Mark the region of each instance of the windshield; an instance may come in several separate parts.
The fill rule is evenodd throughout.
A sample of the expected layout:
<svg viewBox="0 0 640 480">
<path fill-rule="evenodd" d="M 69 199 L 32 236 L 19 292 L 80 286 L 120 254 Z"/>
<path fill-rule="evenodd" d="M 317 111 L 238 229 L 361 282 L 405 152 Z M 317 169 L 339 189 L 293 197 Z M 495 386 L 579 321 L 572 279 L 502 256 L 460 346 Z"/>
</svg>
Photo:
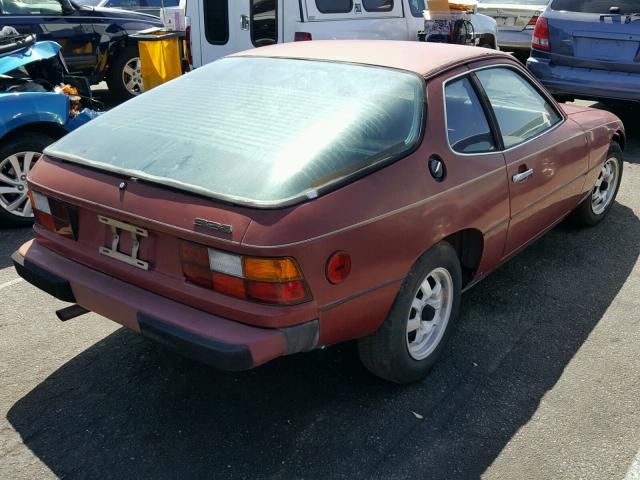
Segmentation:
<svg viewBox="0 0 640 480">
<path fill-rule="evenodd" d="M 47 150 L 50 155 L 237 202 L 260 206 L 280 205 L 298 199 L 315 197 L 321 188 L 336 183 L 353 174 L 398 157 L 412 148 L 419 139 L 424 101 L 424 82 L 417 74 L 384 68 L 339 63 L 287 59 L 239 57 L 219 60 L 134 98 L 66 136 Z"/>
<path fill-rule="evenodd" d="M 631 14 L 640 12 L 640 2 L 637 0 L 553 0 L 551 4 L 551 9 L 559 11 L 566 11 L 599 14 L 608 14 L 612 13 L 627 14 Z M 611 7 L 618 7 L 619 10 L 611 11 Z"/>
</svg>

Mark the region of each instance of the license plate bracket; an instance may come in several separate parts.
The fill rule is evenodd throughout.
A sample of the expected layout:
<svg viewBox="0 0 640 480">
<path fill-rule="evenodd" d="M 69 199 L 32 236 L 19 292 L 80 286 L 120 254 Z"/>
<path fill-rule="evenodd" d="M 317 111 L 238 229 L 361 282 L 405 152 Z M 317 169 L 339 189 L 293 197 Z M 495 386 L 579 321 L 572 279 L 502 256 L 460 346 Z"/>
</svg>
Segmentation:
<svg viewBox="0 0 640 480">
<path fill-rule="evenodd" d="M 139 237 L 148 237 L 148 230 L 114 219 L 100 215 L 98 215 L 99 222 L 108 226 L 111 228 L 112 239 L 110 247 L 102 246 L 99 247 L 99 253 L 106 256 L 128 264 L 143 270 L 148 270 L 149 266 L 148 262 L 139 259 L 138 256 L 140 244 Z M 118 250 L 121 234 L 120 232 L 127 232 L 131 235 L 132 246 L 131 255 L 124 254 Z"/>
</svg>

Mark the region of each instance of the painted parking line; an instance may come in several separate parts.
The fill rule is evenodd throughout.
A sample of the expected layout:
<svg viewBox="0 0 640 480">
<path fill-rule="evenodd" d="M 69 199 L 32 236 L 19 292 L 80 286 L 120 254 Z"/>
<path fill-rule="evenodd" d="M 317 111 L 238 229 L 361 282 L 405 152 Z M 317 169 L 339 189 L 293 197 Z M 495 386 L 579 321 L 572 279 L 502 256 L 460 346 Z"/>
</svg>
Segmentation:
<svg viewBox="0 0 640 480">
<path fill-rule="evenodd" d="M 0 290 L 7 288 L 11 286 L 19 283 L 23 281 L 23 279 L 21 278 L 17 278 L 12 280 L 11 280 L 4 283 L 0 284 Z"/>
<path fill-rule="evenodd" d="M 631 465 L 624 478 L 624 480 L 640 480 L 640 451 L 638 451 Z"/>
</svg>

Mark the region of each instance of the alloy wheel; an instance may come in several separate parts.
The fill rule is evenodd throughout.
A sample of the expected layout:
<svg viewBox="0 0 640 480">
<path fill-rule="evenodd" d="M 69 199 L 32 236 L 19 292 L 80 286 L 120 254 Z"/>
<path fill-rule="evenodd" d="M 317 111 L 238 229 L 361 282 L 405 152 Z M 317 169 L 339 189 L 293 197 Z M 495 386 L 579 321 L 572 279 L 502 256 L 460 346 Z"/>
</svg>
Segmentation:
<svg viewBox="0 0 640 480">
<path fill-rule="evenodd" d="M 605 161 L 599 174 L 592 192 L 591 200 L 592 209 L 594 214 L 599 215 L 603 213 L 609 206 L 615 194 L 619 174 L 618 161 L 614 156 Z"/>
<path fill-rule="evenodd" d="M 33 213 L 30 202 L 27 195 L 27 175 L 35 163 L 40 157 L 42 153 L 30 151 L 26 151 L 13 154 L 0 161 L 0 206 L 9 213 L 19 217 L 33 217 Z"/>
<path fill-rule="evenodd" d="M 132 95 L 138 95 L 144 91 L 144 89 L 141 72 L 141 63 L 139 57 L 133 57 L 125 65 L 122 72 L 122 81 L 127 91 Z"/>
<path fill-rule="evenodd" d="M 436 268 L 425 277 L 414 296 L 408 315 L 406 331 L 406 339 L 408 351 L 411 357 L 416 360 L 421 360 L 427 357 L 435 350 L 442 339 L 451 315 L 453 300 L 453 281 L 449 272 L 443 268 Z"/>
</svg>

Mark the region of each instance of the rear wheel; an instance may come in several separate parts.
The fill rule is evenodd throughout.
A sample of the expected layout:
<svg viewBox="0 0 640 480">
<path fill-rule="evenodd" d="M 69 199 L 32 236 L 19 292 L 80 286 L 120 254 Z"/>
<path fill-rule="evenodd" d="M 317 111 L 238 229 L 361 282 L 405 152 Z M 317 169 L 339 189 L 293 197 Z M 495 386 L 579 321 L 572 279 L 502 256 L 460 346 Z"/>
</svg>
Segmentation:
<svg viewBox="0 0 640 480">
<path fill-rule="evenodd" d="M 455 249 L 448 242 L 441 242 L 424 254 L 413 267 L 402 286 L 387 318 L 381 327 L 373 335 L 360 339 L 358 343 L 360 357 L 366 368 L 376 375 L 384 379 L 399 383 L 410 383 L 424 378 L 438 357 L 457 317 L 461 293 L 461 269 Z"/>
<path fill-rule="evenodd" d="M 27 194 L 27 184 L 26 179 L 29 172 L 40 157 L 44 149 L 56 140 L 42 133 L 28 132 L 15 137 L 4 143 L 0 144 L 0 224 L 7 226 L 24 227 L 33 224 L 33 214 Z"/>
<path fill-rule="evenodd" d="M 594 226 L 601 222 L 611 208 L 616 197 L 621 181 L 623 169 L 623 162 L 622 151 L 620 147 L 617 143 L 613 142 L 610 147 L 605 160 L 600 169 L 598 176 L 589 196 L 579 205 L 572 215 L 574 222 L 581 226 L 589 227 Z"/>
<path fill-rule="evenodd" d="M 124 101 L 138 95 L 144 91 L 144 87 L 142 82 L 141 67 L 138 48 L 135 46 L 124 47 L 112 63 L 107 74 L 107 84 L 112 95 L 119 101 Z"/>
</svg>

